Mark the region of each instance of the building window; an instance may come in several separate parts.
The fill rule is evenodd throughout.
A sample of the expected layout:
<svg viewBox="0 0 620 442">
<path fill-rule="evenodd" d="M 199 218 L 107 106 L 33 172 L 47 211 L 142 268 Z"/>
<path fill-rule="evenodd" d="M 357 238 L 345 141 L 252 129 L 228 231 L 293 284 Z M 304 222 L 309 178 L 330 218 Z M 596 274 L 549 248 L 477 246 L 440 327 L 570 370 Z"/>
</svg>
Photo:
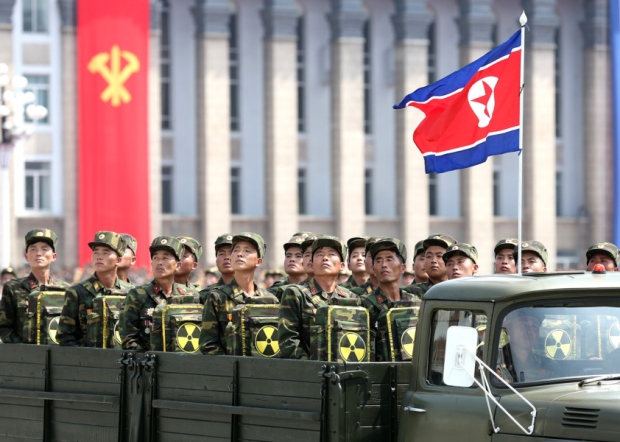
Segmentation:
<svg viewBox="0 0 620 442">
<path fill-rule="evenodd" d="M 297 56 L 297 89 L 298 111 L 298 132 L 305 133 L 306 129 L 305 114 L 305 54 L 304 23 L 303 17 L 300 17 L 297 22 L 297 46 L 296 50 Z"/>
<path fill-rule="evenodd" d="M 493 174 L 493 212 L 494 216 L 500 216 L 500 196 L 501 198 L 500 189 L 500 177 L 501 175 L 499 171 L 494 171 Z"/>
<path fill-rule="evenodd" d="M 562 201 L 563 193 L 562 191 L 563 187 L 562 178 L 563 180 L 563 175 L 562 171 L 556 171 L 556 216 L 560 217 L 563 213 Z"/>
<path fill-rule="evenodd" d="M 172 129 L 171 112 L 171 65 L 170 52 L 171 48 L 170 35 L 170 8 L 168 0 L 163 0 L 161 7 L 161 27 L 160 50 L 161 98 L 161 129 Z"/>
<path fill-rule="evenodd" d="M 25 209 L 36 211 L 51 211 L 51 180 L 50 173 L 51 167 L 50 162 L 44 161 L 25 162 Z"/>
<path fill-rule="evenodd" d="M 241 214 L 241 207 L 240 194 L 241 190 L 240 183 L 241 175 L 239 167 L 231 167 L 231 214 Z"/>
<path fill-rule="evenodd" d="M 437 173 L 432 173 L 428 175 L 429 197 L 429 215 L 435 216 L 438 215 L 438 190 Z"/>
<path fill-rule="evenodd" d="M 366 168 L 365 171 L 364 190 L 365 212 L 366 215 L 370 215 L 373 214 L 373 204 L 372 198 L 373 182 L 373 172 L 371 168 Z"/>
<path fill-rule="evenodd" d="M 298 212 L 301 216 L 307 214 L 307 201 L 306 197 L 307 193 L 307 172 L 306 168 L 299 168 L 298 171 Z"/>
<path fill-rule="evenodd" d="M 371 84 L 372 80 L 371 75 L 371 56 L 370 21 L 367 20 L 364 24 L 363 31 L 364 40 L 363 53 L 364 86 L 364 128 L 365 134 L 372 134 L 372 128 L 371 121 L 372 115 L 371 108 L 372 104 L 371 89 Z"/>
<path fill-rule="evenodd" d="M 169 165 L 162 166 L 161 176 L 162 184 L 161 192 L 162 198 L 161 205 L 162 203 L 162 213 L 167 214 L 173 213 L 173 166 Z"/>
<path fill-rule="evenodd" d="M 561 138 L 562 134 L 562 126 L 561 122 L 562 114 L 561 110 L 562 106 L 561 93 L 562 82 L 561 75 L 561 48 L 560 29 L 558 28 L 555 32 L 554 78 L 555 82 L 555 128 L 556 138 Z"/>
<path fill-rule="evenodd" d="M 48 33 L 49 10 L 48 5 L 48 0 L 22 0 L 22 15 L 23 33 Z"/>
<path fill-rule="evenodd" d="M 229 69 L 230 91 L 230 130 L 237 133 L 240 129 L 239 104 L 239 72 L 238 49 L 237 26 L 237 19 L 235 15 L 231 15 L 229 25 Z"/>
<path fill-rule="evenodd" d="M 49 97 L 49 75 L 25 75 L 28 81 L 28 84 L 26 90 L 31 91 L 35 94 L 35 103 L 43 106 L 50 110 Z M 37 120 L 37 123 L 49 123 L 49 113 L 45 118 Z M 32 120 L 25 116 L 25 121 L 32 122 Z"/>
<path fill-rule="evenodd" d="M 428 42 L 427 53 L 427 60 L 428 82 L 430 84 L 434 83 L 437 79 L 436 72 L 436 50 L 435 27 L 435 22 L 430 22 L 427 33 Z"/>
</svg>

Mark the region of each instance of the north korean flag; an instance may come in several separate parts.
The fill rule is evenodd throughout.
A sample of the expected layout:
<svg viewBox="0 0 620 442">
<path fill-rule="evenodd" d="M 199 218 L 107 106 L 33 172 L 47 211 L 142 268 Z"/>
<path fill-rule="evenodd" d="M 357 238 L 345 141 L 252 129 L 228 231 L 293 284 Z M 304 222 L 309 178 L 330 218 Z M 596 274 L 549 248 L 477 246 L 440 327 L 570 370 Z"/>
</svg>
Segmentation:
<svg viewBox="0 0 620 442">
<path fill-rule="evenodd" d="M 431 85 L 419 89 L 406 96 L 394 109 L 401 109 L 407 106 L 413 106 L 424 112 L 425 116 L 414 132 L 413 140 L 424 157 L 426 173 L 438 173 L 470 167 L 485 162 L 487 157 L 520 150 L 519 141 L 520 122 L 521 60 L 522 46 L 521 31 L 518 31 L 505 42 L 470 64 Z"/>
</svg>

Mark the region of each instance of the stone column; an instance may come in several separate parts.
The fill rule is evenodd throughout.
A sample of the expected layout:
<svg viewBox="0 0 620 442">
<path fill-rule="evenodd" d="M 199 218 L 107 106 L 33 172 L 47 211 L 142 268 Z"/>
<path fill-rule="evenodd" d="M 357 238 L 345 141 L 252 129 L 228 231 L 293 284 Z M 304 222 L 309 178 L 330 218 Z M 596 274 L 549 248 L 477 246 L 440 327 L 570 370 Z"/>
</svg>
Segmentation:
<svg viewBox="0 0 620 442">
<path fill-rule="evenodd" d="M 365 227 L 364 188 L 365 142 L 363 115 L 364 92 L 363 87 L 363 24 L 367 17 L 362 0 L 331 0 L 331 10 L 328 17 L 331 27 L 331 97 L 332 201 L 337 235 L 343 239 L 364 234 Z"/>
<path fill-rule="evenodd" d="M 555 270 L 557 250 L 556 203 L 556 156 L 554 68 L 555 32 L 559 21 L 555 11 L 555 0 L 524 0 L 524 6 L 531 32 L 526 33 L 526 42 L 524 114 L 523 166 L 524 192 L 524 239 L 534 239 L 544 243 L 549 253 L 548 270 Z"/>
<path fill-rule="evenodd" d="M 417 241 L 429 235 L 429 204 L 428 177 L 424 171 L 424 159 L 412 140 L 413 132 L 424 116 L 420 113 L 409 108 L 395 111 L 396 132 L 398 211 L 401 225 L 400 238 L 412 251 Z M 392 19 L 395 33 L 395 103 L 399 102 L 405 95 L 428 84 L 428 28 L 433 18 L 427 9 L 425 0 L 395 0 L 395 13 Z"/>
<path fill-rule="evenodd" d="M 78 206 L 78 132 L 77 73 L 76 11 L 76 0 L 58 0 L 61 20 L 61 56 L 62 114 L 63 122 L 62 133 L 63 147 L 62 151 L 63 157 L 63 232 L 59 242 L 62 252 L 62 259 L 66 267 L 73 267 L 78 265 L 78 235 L 79 231 Z"/>
<path fill-rule="evenodd" d="M 296 28 L 299 11 L 295 0 L 266 0 L 263 15 L 265 30 L 264 52 L 265 88 L 265 138 L 266 198 L 268 221 L 268 240 L 271 251 L 268 255 L 271 268 L 281 261 L 281 245 L 288 241 L 291 235 L 298 230 L 298 206 L 297 183 L 298 155 L 297 111 Z"/>
<path fill-rule="evenodd" d="M 12 259 L 18 255 L 14 253 L 19 247 L 20 242 L 15 243 L 17 229 L 14 208 L 14 188 L 13 184 L 14 180 L 13 153 L 11 149 L 10 153 L 3 152 L 3 155 L 10 154 L 10 160 L 6 169 L 0 164 L 0 239 L 3 249 L 0 253 L 0 266 L 16 265 L 18 263 Z M 12 13 L 15 0 L 0 0 L 0 63 L 8 64 L 10 77 L 14 74 L 13 67 L 12 32 L 13 28 L 12 21 Z"/>
<path fill-rule="evenodd" d="M 613 199 L 613 164 L 609 159 L 613 157 L 611 131 L 611 91 L 608 10 L 608 0 L 587 0 L 584 2 L 585 18 L 582 26 L 584 43 L 583 62 L 583 85 L 584 171 L 585 201 L 588 217 L 588 244 L 612 240 Z"/>
<path fill-rule="evenodd" d="M 230 158 L 231 154 L 230 123 L 229 41 L 229 20 L 232 10 L 227 0 L 197 0 L 193 9 L 197 30 L 197 56 L 196 63 L 197 85 L 197 149 L 198 199 L 199 216 L 202 221 L 200 238 L 203 244 L 211 244 L 218 235 L 231 230 L 230 176 Z"/>
<path fill-rule="evenodd" d="M 461 207 L 464 220 L 464 237 L 457 240 L 473 244 L 477 248 L 479 255 L 479 273 L 484 274 L 492 273 L 494 257 L 493 250 L 496 239 L 494 235 L 493 192 L 493 159 L 489 158 L 485 163 L 469 168 L 461 170 Z M 460 15 L 458 21 L 460 33 L 460 65 L 463 66 L 479 58 L 493 48 L 492 31 L 495 18 L 492 9 L 492 0 L 459 0 Z"/>
<path fill-rule="evenodd" d="M 160 53 L 161 23 L 161 0 L 150 0 L 150 35 L 149 50 L 150 56 L 148 70 L 148 99 L 149 107 L 148 111 L 149 137 L 149 198 L 151 233 L 152 238 L 162 234 L 162 212 L 161 201 L 162 183 L 161 176 L 162 152 L 161 129 L 161 88 Z"/>
</svg>

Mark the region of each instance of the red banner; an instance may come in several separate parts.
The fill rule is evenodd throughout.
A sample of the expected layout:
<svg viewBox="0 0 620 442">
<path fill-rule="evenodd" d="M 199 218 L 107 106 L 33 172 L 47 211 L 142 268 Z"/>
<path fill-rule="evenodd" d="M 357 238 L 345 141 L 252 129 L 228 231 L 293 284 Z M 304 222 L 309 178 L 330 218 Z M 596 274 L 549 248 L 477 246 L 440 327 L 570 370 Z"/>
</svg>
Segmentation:
<svg viewBox="0 0 620 442">
<path fill-rule="evenodd" d="M 149 0 L 79 0 L 77 4 L 78 86 L 78 137 L 79 251 L 79 264 L 90 262 L 91 251 L 87 244 L 99 229 L 132 234 L 138 241 L 137 265 L 143 267 L 149 264 L 148 247 L 150 240 L 149 184 L 148 167 L 148 98 L 149 40 Z"/>
</svg>

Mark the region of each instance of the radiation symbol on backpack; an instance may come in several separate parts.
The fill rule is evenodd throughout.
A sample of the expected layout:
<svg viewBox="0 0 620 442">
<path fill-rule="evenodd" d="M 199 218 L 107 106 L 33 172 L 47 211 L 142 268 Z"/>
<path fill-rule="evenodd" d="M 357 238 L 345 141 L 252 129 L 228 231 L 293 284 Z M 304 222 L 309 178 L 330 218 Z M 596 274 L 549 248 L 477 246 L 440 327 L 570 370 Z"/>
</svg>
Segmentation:
<svg viewBox="0 0 620 442">
<path fill-rule="evenodd" d="M 55 344 L 58 344 L 56 337 L 58 331 L 59 321 L 60 317 L 57 316 L 52 319 L 49 324 L 47 332 L 49 340 Z"/>
<path fill-rule="evenodd" d="M 405 330 L 401 336 L 401 349 L 408 357 L 412 357 L 414 346 L 414 341 L 415 337 L 416 327 L 410 327 Z"/>
<path fill-rule="evenodd" d="M 259 329 L 255 337 L 255 347 L 259 354 L 264 357 L 270 358 L 275 356 L 279 353 L 278 330 L 275 326 L 267 325 Z"/>
<path fill-rule="evenodd" d="M 560 360 L 566 359 L 570 354 L 572 346 L 572 342 L 568 333 L 565 330 L 557 329 L 549 332 L 545 340 L 545 349 L 546 353 L 551 359 Z"/>
<path fill-rule="evenodd" d="M 193 353 L 199 350 L 200 327 L 192 322 L 186 322 L 179 327 L 176 334 L 177 345 L 181 351 L 189 353 Z"/>
<path fill-rule="evenodd" d="M 122 346 L 122 339 L 120 333 L 119 326 L 119 322 L 116 322 L 114 326 L 113 333 L 113 337 L 114 343 L 120 346 L 121 344 Z"/>
<path fill-rule="evenodd" d="M 356 333 L 348 332 L 343 335 L 339 343 L 339 353 L 342 359 L 346 362 L 358 362 L 363 360 L 366 354 L 366 345 L 363 339 Z"/>
<path fill-rule="evenodd" d="M 616 321 L 610 327 L 608 331 L 608 338 L 611 345 L 614 349 L 616 349 L 620 347 L 620 322 Z"/>
</svg>

